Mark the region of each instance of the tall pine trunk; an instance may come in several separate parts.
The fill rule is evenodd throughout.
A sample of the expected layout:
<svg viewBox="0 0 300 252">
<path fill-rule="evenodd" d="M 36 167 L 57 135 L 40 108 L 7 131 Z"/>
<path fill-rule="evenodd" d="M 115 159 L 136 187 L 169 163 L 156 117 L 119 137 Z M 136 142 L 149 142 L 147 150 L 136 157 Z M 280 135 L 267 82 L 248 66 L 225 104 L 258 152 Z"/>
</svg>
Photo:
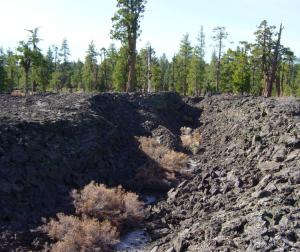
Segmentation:
<svg viewBox="0 0 300 252">
<path fill-rule="evenodd" d="M 281 79 L 279 74 L 276 79 L 276 92 L 278 97 L 280 97 L 282 92 L 281 83 Z"/>
<path fill-rule="evenodd" d="M 25 69 L 25 81 L 24 92 L 26 96 L 28 94 L 29 86 L 29 69 Z"/>
<path fill-rule="evenodd" d="M 216 91 L 219 92 L 220 84 L 221 65 L 221 61 L 222 45 L 222 38 L 220 38 L 219 43 L 219 51 L 218 56 L 217 71 L 217 76 Z"/>
<path fill-rule="evenodd" d="M 136 39 L 134 35 L 134 38 L 130 39 L 129 42 L 129 47 L 128 64 L 129 70 L 128 75 L 128 79 L 126 87 L 126 91 L 129 92 L 133 92 L 135 89 L 136 70 Z"/>
<path fill-rule="evenodd" d="M 282 24 L 281 23 L 276 44 L 274 52 L 274 56 L 272 62 L 270 75 L 269 73 L 266 84 L 264 90 L 264 96 L 267 97 L 271 97 L 272 93 L 273 86 L 275 81 L 276 81 L 277 74 L 279 62 L 279 53 L 281 40 L 281 36 L 283 28 Z M 277 90 L 277 93 L 280 93 L 280 90 Z"/>
<path fill-rule="evenodd" d="M 153 91 L 152 89 L 151 74 L 151 56 L 152 50 L 150 46 L 147 51 L 147 92 L 149 93 Z"/>
</svg>

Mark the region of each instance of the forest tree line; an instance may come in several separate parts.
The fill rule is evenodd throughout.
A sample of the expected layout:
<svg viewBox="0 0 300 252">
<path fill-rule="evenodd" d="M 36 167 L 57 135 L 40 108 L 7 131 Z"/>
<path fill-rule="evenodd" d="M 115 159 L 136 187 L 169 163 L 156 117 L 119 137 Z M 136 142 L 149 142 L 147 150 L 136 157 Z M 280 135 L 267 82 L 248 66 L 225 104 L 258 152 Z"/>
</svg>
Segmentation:
<svg viewBox="0 0 300 252">
<path fill-rule="evenodd" d="M 216 92 L 250 94 L 259 95 L 264 94 L 266 85 L 270 82 L 274 83 L 271 90 L 273 95 L 291 95 L 300 96 L 300 64 L 292 50 L 281 44 L 282 25 L 278 29 L 274 26 L 269 25 L 266 21 L 262 21 L 254 33 L 255 43 L 242 42 L 234 49 L 224 49 L 228 43 L 228 34 L 225 27 L 217 27 L 213 30 L 214 36 L 208 42 L 214 41 L 215 49 L 212 54 L 210 62 L 205 62 L 206 46 L 207 39 L 203 27 L 201 27 L 196 44 L 191 43 L 189 34 L 185 34 L 180 42 L 179 51 L 169 60 L 166 55 L 158 56 L 150 44 L 136 52 L 134 88 L 128 91 L 152 92 L 157 91 L 176 91 L 184 95 L 200 95 L 209 92 Z M 17 89 L 26 92 L 72 92 L 115 91 L 119 92 L 126 91 L 126 85 L 130 66 L 128 62 L 129 56 L 128 43 L 123 43 L 119 49 L 113 43 L 107 48 L 98 49 L 92 40 L 88 46 L 84 61 L 79 60 L 75 61 L 70 60 L 71 53 L 69 48 L 67 39 L 63 39 L 61 45 L 50 46 L 47 52 L 43 53 L 39 46 L 41 39 L 39 35 L 39 29 L 28 30 L 28 38 L 20 42 L 15 50 L 5 50 L 0 47 L 0 93 L 9 93 Z"/>
</svg>

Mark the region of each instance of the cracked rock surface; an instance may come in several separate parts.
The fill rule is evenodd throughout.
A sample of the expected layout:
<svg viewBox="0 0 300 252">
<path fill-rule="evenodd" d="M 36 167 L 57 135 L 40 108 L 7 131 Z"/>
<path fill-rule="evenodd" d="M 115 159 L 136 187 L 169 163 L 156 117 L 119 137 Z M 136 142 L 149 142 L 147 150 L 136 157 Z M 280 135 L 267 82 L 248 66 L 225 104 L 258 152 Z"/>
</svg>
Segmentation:
<svg viewBox="0 0 300 252">
<path fill-rule="evenodd" d="M 151 207 L 147 225 L 153 241 L 147 249 L 152 252 L 168 251 L 170 252 L 197 251 L 300 251 L 300 101 L 293 98 L 270 99 L 250 97 L 214 96 L 198 101 L 189 100 L 195 106 L 203 110 L 201 117 L 201 152 L 193 157 L 198 162 L 192 178 L 169 192 L 166 199 Z"/>
</svg>

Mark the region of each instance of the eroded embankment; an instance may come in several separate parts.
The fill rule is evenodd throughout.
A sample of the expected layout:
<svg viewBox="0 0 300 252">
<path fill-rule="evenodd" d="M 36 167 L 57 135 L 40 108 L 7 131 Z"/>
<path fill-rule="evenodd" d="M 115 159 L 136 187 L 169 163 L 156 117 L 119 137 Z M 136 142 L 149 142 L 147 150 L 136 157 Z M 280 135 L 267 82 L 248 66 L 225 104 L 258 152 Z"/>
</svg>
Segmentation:
<svg viewBox="0 0 300 252">
<path fill-rule="evenodd" d="M 23 246 L 36 243 L 34 235 L 27 230 L 40 224 L 41 218 L 53 216 L 58 212 L 73 213 L 74 209 L 71 203 L 70 191 L 75 188 L 82 188 L 93 180 L 110 186 L 121 185 L 126 188 L 137 191 L 169 189 L 173 184 L 162 178 L 159 188 L 148 186 L 144 187 L 145 183 L 137 183 L 136 177 L 137 169 L 147 162 L 156 162 L 139 149 L 139 143 L 136 136 L 155 136 L 170 145 L 175 149 L 180 147 L 177 141 L 182 126 L 197 127 L 200 111 L 188 105 L 176 93 L 162 93 L 151 95 L 106 93 L 97 95 L 77 94 L 55 95 L 44 95 L 28 97 L 13 97 L 4 95 L 0 96 L 0 213 L 1 234 L 0 250 L 29 249 Z"/>
<path fill-rule="evenodd" d="M 177 187 L 168 192 L 168 198 L 151 207 L 151 212 L 148 222 L 148 228 L 153 240 L 147 251 L 158 252 L 166 251 L 170 252 L 199 251 L 300 251 L 300 104 L 298 100 L 292 98 L 270 99 L 250 97 L 218 96 L 212 96 L 194 104 L 203 111 L 201 118 L 201 145 L 198 154 L 194 157 L 198 162 L 193 178 L 184 182 Z"/>
</svg>

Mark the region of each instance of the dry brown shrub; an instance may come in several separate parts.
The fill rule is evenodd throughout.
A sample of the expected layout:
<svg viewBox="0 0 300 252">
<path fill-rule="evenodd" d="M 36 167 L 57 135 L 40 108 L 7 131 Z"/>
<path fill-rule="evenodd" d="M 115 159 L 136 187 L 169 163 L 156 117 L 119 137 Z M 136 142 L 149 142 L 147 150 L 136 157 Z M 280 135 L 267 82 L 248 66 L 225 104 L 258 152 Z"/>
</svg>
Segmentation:
<svg viewBox="0 0 300 252">
<path fill-rule="evenodd" d="M 182 133 L 181 138 L 182 143 L 183 147 L 187 148 L 188 149 L 193 153 L 196 154 L 198 149 L 199 149 L 201 140 L 201 135 L 199 130 L 194 130 L 194 131 L 190 128 L 182 127 L 181 130 Z"/>
<path fill-rule="evenodd" d="M 149 162 L 140 167 L 139 168 L 136 174 L 134 181 L 135 185 L 139 188 L 145 190 L 155 191 L 159 192 L 168 191 L 170 186 L 169 180 L 170 181 L 175 181 L 176 179 L 174 174 L 172 171 L 171 173 L 163 169 L 153 162 Z"/>
<path fill-rule="evenodd" d="M 133 226 L 140 222 L 144 217 L 144 203 L 143 203 L 138 199 L 138 195 L 134 193 L 128 192 L 123 195 L 124 209 L 125 210 L 124 212 L 126 219 L 126 223 L 130 225 L 131 226 Z"/>
<path fill-rule="evenodd" d="M 152 159 L 158 162 L 159 162 L 164 155 L 170 151 L 171 150 L 167 147 L 161 144 L 153 138 L 149 137 L 139 137 L 137 138 L 140 144 L 139 148 Z"/>
<path fill-rule="evenodd" d="M 118 241 L 119 234 L 116 227 L 112 226 L 110 222 L 108 221 L 99 222 L 96 218 L 81 218 L 74 216 L 67 216 L 63 214 L 57 214 L 57 220 L 51 218 L 50 222 L 42 227 L 42 230 L 48 234 L 48 236 L 57 242 L 51 246 L 51 251 L 56 252 L 71 252 L 94 251 L 110 251 L 110 247 Z"/>
<path fill-rule="evenodd" d="M 184 153 L 178 152 L 171 150 L 167 147 L 160 144 L 153 138 L 147 137 L 139 137 L 138 140 L 140 144 L 140 149 L 145 153 L 152 159 L 155 161 L 164 169 L 171 172 L 180 172 L 180 171 L 186 164 L 188 160 L 188 156 Z"/>
<path fill-rule="evenodd" d="M 11 93 L 11 96 L 18 97 L 24 96 L 24 95 L 21 90 L 15 89 L 17 90 L 13 90 Z"/>
<path fill-rule="evenodd" d="M 181 169 L 185 166 L 188 160 L 188 156 L 187 155 L 183 153 L 170 150 L 162 157 L 161 162 L 163 168 L 169 171 L 173 171 L 178 172 L 180 173 Z"/>
<path fill-rule="evenodd" d="M 143 210 L 144 204 L 138 200 L 138 196 L 134 193 L 130 192 L 125 192 L 125 190 L 120 186 L 116 188 L 107 188 L 105 185 L 92 182 L 80 190 L 73 190 L 72 195 L 74 201 L 74 205 L 76 209 L 76 213 L 80 215 L 96 218 L 100 220 L 108 220 L 119 228 L 121 229 L 122 225 L 128 226 L 132 226 L 138 224 L 142 221 L 144 214 Z"/>
<path fill-rule="evenodd" d="M 186 148 L 189 148 L 192 144 L 193 143 L 191 135 L 181 135 L 182 146 Z"/>
<path fill-rule="evenodd" d="M 104 185 L 92 182 L 80 190 L 74 190 L 72 193 L 77 216 L 69 216 L 62 214 L 58 214 L 56 219 L 51 219 L 48 223 L 41 227 L 42 231 L 48 234 L 49 237 L 56 241 L 51 247 L 51 251 L 56 252 L 75 252 L 110 251 L 111 245 L 116 243 L 121 229 L 139 224 L 144 217 L 143 203 L 138 199 L 138 195 L 131 192 L 127 192 L 121 187 L 113 188 L 109 189 Z"/>
<path fill-rule="evenodd" d="M 188 157 L 186 154 L 172 150 L 165 146 L 161 144 L 153 138 L 149 137 L 137 137 L 138 142 L 140 143 L 139 148 L 152 160 L 150 160 L 138 169 L 137 173 L 135 177 L 135 182 L 139 188 L 146 190 L 167 191 L 173 183 L 177 181 L 176 175 L 180 174 L 186 176 L 183 168 L 187 165 Z"/>
</svg>

